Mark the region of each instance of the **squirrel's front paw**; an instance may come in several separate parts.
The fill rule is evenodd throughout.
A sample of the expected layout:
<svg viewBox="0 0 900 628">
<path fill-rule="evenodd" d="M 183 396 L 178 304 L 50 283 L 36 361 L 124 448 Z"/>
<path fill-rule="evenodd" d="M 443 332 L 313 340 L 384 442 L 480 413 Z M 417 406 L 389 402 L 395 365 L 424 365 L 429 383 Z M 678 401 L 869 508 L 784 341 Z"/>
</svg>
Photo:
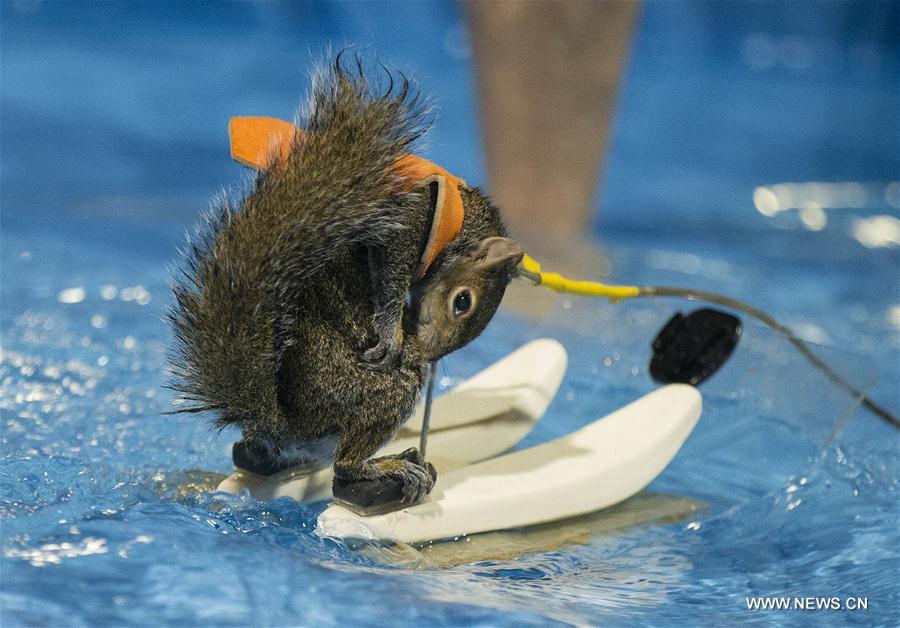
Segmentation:
<svg viewBox="0 0 900 628">
<path fill-rule="evenodd" d="M 392 336 L 385 336 L 381 337 L 376 345 L 364 351 L 360 357 L 360 365 L 369 369 L 381 371 L 386 371 L 395 367 L 402 353 L 403 347 L 403 335 L 402 330 L 398 327 L 394 332 Z"/>
</svg>

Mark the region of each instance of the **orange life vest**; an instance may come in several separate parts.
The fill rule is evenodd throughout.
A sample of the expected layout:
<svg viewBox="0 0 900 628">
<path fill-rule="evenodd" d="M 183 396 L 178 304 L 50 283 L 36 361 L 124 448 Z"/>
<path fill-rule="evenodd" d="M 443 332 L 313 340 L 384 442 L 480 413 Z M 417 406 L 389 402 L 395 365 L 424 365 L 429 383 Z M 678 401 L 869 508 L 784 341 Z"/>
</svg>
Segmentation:
<svg viewBox="0 0 900 628">
<path fill-rule="evenodd" d="M 437 202 L 428 240 L 418 266 L 414 272 L 414 279 L 421 279 L 442 250 L 459 235 L 463 223 L 464 209 L 459 187 L 467 183 L 438 165 L 415 155 L 408 154 L 399 158 L 396 165 L 415 186 L 437 183 L 438 187 Z M 229 129 L 232 158 L 242 164 L 265 171 L 275 162 L 287 158 L 294 142 L 302 136 L 303 131 L 290 122 L 270 117 L 235 117 L 230 120 Z"/>
</svg>

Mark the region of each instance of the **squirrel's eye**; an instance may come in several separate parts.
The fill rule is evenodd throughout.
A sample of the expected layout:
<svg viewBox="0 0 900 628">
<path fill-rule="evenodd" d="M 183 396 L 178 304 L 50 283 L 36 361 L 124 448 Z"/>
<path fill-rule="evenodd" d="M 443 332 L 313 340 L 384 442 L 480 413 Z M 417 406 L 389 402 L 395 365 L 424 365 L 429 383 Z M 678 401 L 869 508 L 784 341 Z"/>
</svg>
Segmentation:
<svg viewBox="0 0 900 628">
<path fill-rule="evenodd" d="M 471 292 L 467 289 L 463 289 L 457 292 L 453 300 L 453 312 L 454 316 L 458 317 L 463 315 L 470 311 L 473 301 Z"/>
</svg>

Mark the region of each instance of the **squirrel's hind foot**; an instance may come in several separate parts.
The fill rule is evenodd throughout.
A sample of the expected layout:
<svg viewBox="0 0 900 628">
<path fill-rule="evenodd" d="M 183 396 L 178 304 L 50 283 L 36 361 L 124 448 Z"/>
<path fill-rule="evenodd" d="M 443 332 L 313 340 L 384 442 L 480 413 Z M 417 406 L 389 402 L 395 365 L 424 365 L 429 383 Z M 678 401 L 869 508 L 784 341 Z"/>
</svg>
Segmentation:
<svg viewBox="0 0 900 628">
<path fill-rule="evenodd" d="M 430 493 L 434 486 L 437 475 L 436 468 L 430 463 L 424 461 L 416 448 L 410 448 L 399 454 L 391 455 L 369 460 L 358 466 L 351 466 L 339 463 L 335 463 L 335 473 L 344 480 L 349 482 L 365 480 L 385 480 L 395 479 L 400 481 L 402 485 L 401 493 L 403 503 L 416 503 Z"/>
</svg>

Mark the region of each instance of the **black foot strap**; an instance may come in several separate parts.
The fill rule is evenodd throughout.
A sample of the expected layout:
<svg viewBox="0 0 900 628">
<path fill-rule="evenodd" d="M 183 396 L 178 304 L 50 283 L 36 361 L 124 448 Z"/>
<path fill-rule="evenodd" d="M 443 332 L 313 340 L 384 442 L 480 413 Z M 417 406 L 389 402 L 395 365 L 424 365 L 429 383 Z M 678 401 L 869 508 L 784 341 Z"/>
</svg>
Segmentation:
<svg viewBox="0 0 900 628">
<path fill-rule="evenodd" d="M 402 492 L 403 484 L 401 480 L 393 478 L 388 478 L 376 480 L 367 480 L 349 481 L 336 475 L 333 481 L 332 490 L 335 501 L 358 515 L 367 516 L 386 513 L 415 505 L 414 503 L 404 502 Z M 437 471 L 432 464 L 425 462 L 426 469 L 436 481 Z"/>
</svg>

